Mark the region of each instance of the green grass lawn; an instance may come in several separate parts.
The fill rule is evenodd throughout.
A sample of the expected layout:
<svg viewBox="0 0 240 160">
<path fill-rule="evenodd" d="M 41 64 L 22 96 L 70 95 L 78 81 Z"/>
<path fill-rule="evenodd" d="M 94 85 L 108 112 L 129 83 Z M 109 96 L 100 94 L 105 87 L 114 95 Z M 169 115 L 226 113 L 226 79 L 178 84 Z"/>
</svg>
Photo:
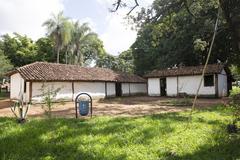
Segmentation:
<svg viewBox="0 0 240 160">
<path fill-rule="evenodd" d="M 223 107 L 216 107 L 212 109 L 198 111 L 193 115 L 192 123 L 188 123 L 188 118 L 189 112 L 163 114 L 133 118 L 95 117 L 87 120 L 65 119 L 31 119 L 25 124 L 21 125 L 16 123 L 14 118 L 0 118 L 0 159 L 23 160 L 43 159 L 48 160 L 54 159 L 61 160 L 77 159 L 86 160 L 122 160 L 126 159 L 133 160 L 153 160 L 162 159 L 166 160 L 175 159 L 195 159 L 202 160 L 206 159 L 213 160 L 233 160 L 240 159 L 240 134 L 230 135 L 225 131 L 226 126 L 231 120 L 230 111 Z"/>
</svg>

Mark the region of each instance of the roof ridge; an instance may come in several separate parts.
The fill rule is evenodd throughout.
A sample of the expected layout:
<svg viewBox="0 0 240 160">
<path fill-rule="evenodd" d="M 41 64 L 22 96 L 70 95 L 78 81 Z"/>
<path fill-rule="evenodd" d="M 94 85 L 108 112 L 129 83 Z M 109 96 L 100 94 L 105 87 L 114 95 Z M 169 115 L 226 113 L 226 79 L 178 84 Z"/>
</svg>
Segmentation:
<svg viewBox="0 0 240 160">
<path fill-rule="evenodd" d="M 202 71 L 204 67 L 204 65 L 200 65 L 196 66 L 187 66 L 176 68 L 172 68 L 164 69 L 154 70 L 151 72 L 145 75 L 144 77 L 160 77 L 184 75 L 197 75 L 202 74 Z M 220 64 L 216 63 L 217 64 L 208 64 L 206 70 L 206 74 L 220 73 L 224 68 L 225 67 L 224 64 Z"/>
<path fill-rule="evenodd" d="M 37 61 L 18 68 L 16 71 L 20 73 L 25 80 L 34 81 L 59 81 L 57 80 L 64 81 L 105 81 L 114 82 L 116 81 L 124 83 L 132 82 L 145 83 L 146 81 L 145 79 L 139 76 L 130 73 L 118 72 L 108 68 L 92 67 L 82 67 L 78 65 L 73 65 L 57 63 L 47 62 L 41 62 Z"/>
</svg>

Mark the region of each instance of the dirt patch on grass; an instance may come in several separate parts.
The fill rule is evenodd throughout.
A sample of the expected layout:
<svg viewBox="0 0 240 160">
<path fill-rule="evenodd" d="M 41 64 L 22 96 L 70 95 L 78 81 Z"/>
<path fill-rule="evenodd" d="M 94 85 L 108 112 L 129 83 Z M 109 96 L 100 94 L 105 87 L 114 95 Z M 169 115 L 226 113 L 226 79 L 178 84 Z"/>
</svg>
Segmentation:
<svg viewBox="0 0 240 160">
<path fill-rule="evenodd" d="M 176 112 L 188 110 L 190 107 L 190 105 L 186 106 L 180 105 L 182 106 L 177 106 L 176 103 L 172 104 L 172 101 L 176 102 L 178 99 L 182 101 L 181 98 L 152 97 L 143 96 L 139 97 L 126 97 L 120 98 L 102 99 L 93 101 L 93 116 L 100 116 L 104 115 L 111 116 L 140 116 L 145 115 L 162 113 L 171 112 Z M 65 102 L 64 104 L 60 103 L 55 104 L 52 112 L 53 116 L 60 117 L 75 117 L 75 111 L 74 102 Z M 197 104 L 198 108 L 214 106 L 214 105 L 223 104 L 225 100 L 219 99 L 198 99 Z M 9 100 L 0 100 L 0 116 L 12 117 L 13 115 L 9 107 L 11 103 Z M 36 104 L 31 106 L 29 110 L 28 117 L 40 117 L 44 116 L 44 111 L 41 104 Z M 189 100 L 192 101 L 192 99 Z"/>
</svg>

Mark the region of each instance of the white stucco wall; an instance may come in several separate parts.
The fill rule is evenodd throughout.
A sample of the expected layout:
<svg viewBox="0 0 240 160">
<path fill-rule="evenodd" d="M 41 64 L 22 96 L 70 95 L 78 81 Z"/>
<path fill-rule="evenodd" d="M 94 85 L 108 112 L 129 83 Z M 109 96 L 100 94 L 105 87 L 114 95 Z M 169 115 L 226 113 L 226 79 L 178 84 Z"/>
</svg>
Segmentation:
<svg viewBox="0 0 240 160">
<path fill-rule="evenodd" d="M 178 77 L 179 81 L 178 88 L 179 86 L 179 93 L 183 93 L 183 92 L 188 94 L 189 95 L 195 95 L 199 84 L 201 79 L 201 75 L 195 75 L 193 76 L 180 76 Z M 210 86 L 206 87 L 204 85 L 204 80 L 203 80 L 200 88 L 199 95 L 215 95 L 215 88 L 215 83 L 214 85 L 214 86 Z M 215 79 L 215 77 L 214 75 L 214 79 Z M 214 84 L 215 82 L 215 80 L 214 80 Z"/>
<path fill-rule="evenodd" d="M 151 96 L 160 96 L 160 79 L 158 78 L 148 78 L 148 95 Z"/>
<path fill-rule="evenodd" d="M 70 101 L 74 99 L 80 93 L 86 93 L 90 94 L 93 98 L 104 98 L 105 96 L 105 82 L 74 82 L 74 94 L 73 96 L 72 86 L 72 82 L 32 82 L 32 102 L 42 102 L 43 94 L 43 90 L 42 92 L 43 84 L 46 92 L 48 88 L 52 91 L 59 89 L 55 98 L 55 100 L 65 100 Z M 130 96 L 131 95 L 142 93 L 146 93 L 147 92 L 147 88 L 146 84 L 142 83 L 125 83 L 121 86 L 125 86 L 125 90 L 128 95 L 129 95 L 129 88 L 131 92 Z M 115 83 L 113 82 L 108 82 L 106 83 L 107 87 L 107 96 L 110 97 L 114 97 L 116 96 L 115 87 Z M 27 82 L 27 91 L 29 91 L 29 82 Z M 26 94 L 28 98 L 29 96 L 29 92 Z M 17 88 L 15 87 L 13 86 L 13 88 Z"/>
<path fill-rule="evenodd" d="M 21 99 L 21 95 L 23 95 L 24 89 L 24 80 L 19 73 L 15 73 L 17 74 L 13 74 L 10 78 L 10 98 L 13 99 Z"/>
<path fill-rule="evenodd" d="M 49 88 L 51 92 L 52 91 L 55 91 L 59 89 L 58 93 L 57 91 L 56 99 L 59 100 L 72 100 L 72 83 L 70 82 L 33 82 L 32 85 L 32 101 L 35 102 L 40 102 L 42 101 L 42 97 L 43 91 L 42 92 L 43 84 L 46 92 Z"/>
<path fill-rule="evenodd" d="M 177 76 L 173 77 L 167 77 L 166 80 L 167 87 L 166 85 L 167 96 L 176 96 L 177 94 L 177 92 L 182 93 L 186 93 L 189 95 L 195 95 L 199 84 L 201 79 L 201 75 L 195 75 L 193 76 L 179 76 L 177 81 Z M 151 96 L 160 96 L 160 87 L 159 78 L 148 78 L 148 95 Z M 204 81 L 202 81 L 201 87 L 199 93 L 199 95 L 214 96 L 215 94 L 215 83 L 214 86 L 204 86 Z M 222 81 L 226 81 L 226 76 L 220 75 L 219 82 L 217 83 L 220 83 L 223 85 L 219 90 L 219 91 L 224 92 L 225 95 L 227 90 L 225 85 L 222 84 Z M 214 78 L 214 84 L 215 82 L 215 76 Z M 178 85 L 177 84 L 178 81 Z"/>
<path fill-rule="evenodd" d="M 227 80 L 227 76 L 225 71 L 224 70 L 220 73 L 222 74 L 218 74 L 218 96 L 221 97 L 227 96 L 228 91 Z"/>
<path fill-rule="evenodd" d="M 166 85 L 167 96 L 177 96 L 177 77 L 168 77 L 167 76 L 166 81 L 167 87 Z"/>
<path fill-rule="evenodd" d="M 145 83 L 130 83 L 130 93 L 131 95 L 138 94 L 143 94 L 147 93 L 147 84 Z"/>
<path fill-rule="evenodd" d="M 115 83 L 109 82 L 107 82 L 107 97 L 115 97 L 116 96 Z"/>
<path fill-rule="evenodd" d="M 105 82 L 74 82 L 74 97 L 78 96 L 76 95 L 83 92 L 90 94 L 93 98 L 104 98 L 105 96 Z"/>
<path fill-rule="evenodd" d="M 127 96 L 130 95 L 130 91 L 129 93 L 130 89 L 130 83 L 123 83 L 121 84 L 122 88 L 122 94 L 123 96 Z"/>
</svg>

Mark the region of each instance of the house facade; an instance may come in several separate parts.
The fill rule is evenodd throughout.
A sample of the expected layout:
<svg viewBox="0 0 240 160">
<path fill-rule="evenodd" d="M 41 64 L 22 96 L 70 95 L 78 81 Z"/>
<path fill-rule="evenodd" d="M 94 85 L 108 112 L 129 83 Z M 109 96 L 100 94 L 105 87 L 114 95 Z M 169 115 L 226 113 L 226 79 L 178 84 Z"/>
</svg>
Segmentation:
<svg viewBox="0 0 240 160">
<path fill-rule="evenodd" d="M 75 65 L 58 64 L 54 63 L 36 62 L 31 64 L 21 67 L 9 73 L 11 86 L 10 89 L 10 99 L 22 99 L 26 102 L 41 102 L 43 97 L 43 92 L 47 90 L 52 91 L 56 91 L 56 100 L 63 100 L 70 101 L 74 100 L 76 96 L 80 93 L 86 93 L 90 94 L 94 98 L 101 98 L 121 96 L 127 96 L 147 93 L 147 85 L 146 80 L 136 75 L 129 74 L 125 73 L 120 73 L 104 68 L 94 68 L 82 67 Z"/>
<path fill-rule="evenodd" d="M 173 96 L 186 95 L 193 96 L 196 94 L 199 84 L 201 80 L 201 76 L 204 66 L 191 66 L 193 67 L 188 67 L 174 68 L 162 70 L 155 70 L 145 76 L 148 82 L 148 96 Z M 208 65 L 203 79 L 201 85 L 199 92 L 199 96 L 206 97 L 223 97 L 228 95 L 231 88 L 231 77 L 227 69 L 223 65 L 217 64 Z"/>
</svg>

